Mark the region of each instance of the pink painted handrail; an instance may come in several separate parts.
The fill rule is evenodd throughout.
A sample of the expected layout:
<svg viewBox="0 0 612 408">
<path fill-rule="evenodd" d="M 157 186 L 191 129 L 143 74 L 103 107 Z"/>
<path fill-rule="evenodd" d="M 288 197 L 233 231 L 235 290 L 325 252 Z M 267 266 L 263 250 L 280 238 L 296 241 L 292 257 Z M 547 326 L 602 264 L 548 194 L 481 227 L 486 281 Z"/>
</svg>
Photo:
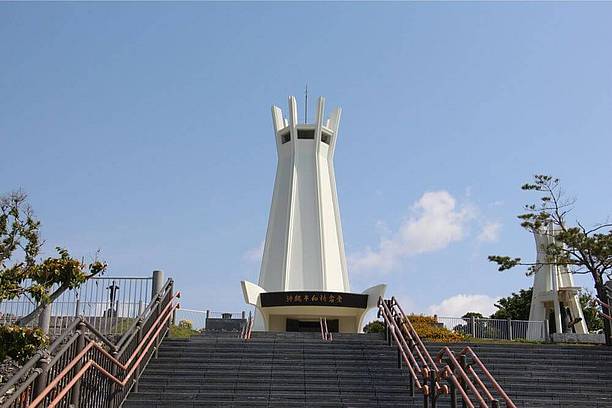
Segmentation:
<svg viewBox="0 0 612 408">
<path fill-rule="evenodd" d="M 417 388 L 426 398 L 431 398 L 433 402 L 442 395 L 450 393 L 449 385 L 440 383 L 445 380 L 460 394 L 467 408 L 474 408 L 474 402 L 481 408 L 498 407 L 498 401 L 471 365 L 463 366 L 456 357 L 469 358 L 481 370 L 484 376 L 493 387 L 493 392 L 497 393 L 504 401 L 507 408 L 517 408 L 471 348 L 467 347 L 457 354 L 447 347 L 443 347 L 434 360 L 430 354 L 406 315 L 395 299 L 385 300 L 381 297 L 378 302 L 379 317 L 383 317 L 389 337 L 393 339 L 398 348 L 399 355 L 406 365 Z"/>
<path fill-rule="evenodd" d="M 48 408 L 52 408 L 59 404 L 63 398 L 85 374 L 92 367 L 98 370 L 101 374 L 120 386 L 124 387 L 132 377 L 136 369 L 138 369 L 146 354 L 153 345 L 167 325 L 170 321 L 173 315 L 173 311 L 179 307 L 179 303 L 174 303 L 174 299 L 180 297 L 180 291 L 173 296 L 165 307 L 159 314 L 128 360 L 124 363 L 121 362 L 100 346 L 96 340 L 90 340 L 88 343 L 71 361 L 46 387 L 28 406 L 28 408 L 35 408 L 42 403 L 49 394 L 53 395 L 54 400 L 49 403 Z M 82 367 L 67 384 L 56 390 L 60 383 L 70 372 L 88 353 L 92 349 L 99 351 L 105 358 L 109 360 L 110 364 L 127 373 L 122 381 L 100 366 L 92 357 L 88 359 Z"/>
</svg>

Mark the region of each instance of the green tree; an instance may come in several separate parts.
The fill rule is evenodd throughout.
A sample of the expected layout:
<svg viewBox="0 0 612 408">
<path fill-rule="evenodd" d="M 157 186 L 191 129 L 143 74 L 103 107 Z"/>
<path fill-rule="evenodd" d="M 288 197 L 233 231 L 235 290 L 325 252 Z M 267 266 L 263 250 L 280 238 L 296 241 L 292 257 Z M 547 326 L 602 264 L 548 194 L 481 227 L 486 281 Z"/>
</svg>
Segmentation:
<svg viewBox="0 0 612 408">
<path fill-rule="evenodd" d="M 539 193 L 539 201 L 535 204 L 529 204 L 525 206 L 525 212 L 517 217 L 521 220 L 521 226 L 532 233 L 537 232 L 541 234 L 549 233 L 554 235 L 554 242 L 544 249 L 547 256 L 547 264 L 565 266 L 573 273 L 591 275 L 596 293 L 600 301 L 607 302 L 607 295 L 604 285 L 606 280 L 612 279 L 612 223 L 603 223 L 587 228 L 577 220 L 574 226 L 567 221 L 567 216 L 572 210 L 576 200 L 567 199 L 560 187 L 559 179 L 544 175 L 535 175 L 532 183 L 522 185 L 523 190 Z M 498 264 L 500 272 L 521 265 L 528 266 L 528 274 L 532 274 L 542 267 L 542 263 L 532 263 L 524 262 L 519 258 L 514 258 L 507 256 L 489 256 L 489 260 Z M 605 320 L 604 329 L 607 344 L 612 346 L 612 330 L 610 321 Z M 611 310 L 604 310 L 609 316 Z"/>
<path fill-rule="evenodd" d="M 509 296 L 501 299 L 494 305 L 498 310 L 489 317 L 496 319 L 498 319 L 529 320 L 530 308 L 533 290 L 530 288 L 528 289 L 522 289 L 517 293 L 513 293 Z"/>
<path fill-rule="evenodd" d="M 599 312 L 601 309 L 596 303 L 592 294 L 586 290 L 582 290 L 579 295 L 580 304 L 586 321 L 587 326 L 590 331 L 597 331 L 602 330 L 604 326 L 603 319 L 599 316 Z"/>
<path fill-rule="evenodd" d="M 27 201 L 27 195 L 21 192 L 14 192 L 0 197 L 0 302 L 13 299 L 23 295 L 27 295 L 36 301 L 39 305 L 33 312 L 19 320 L 18 324 L 23 325 L 36 318 L 44 306 L 57 298 L 66 290 L 76 288 L 88 279 L 106 270 L 106 264 L 96 260 L 89 264 L 71 257 L 68 251 L 62 248 L 56 248 L 58 256 L 39 259 L 40 252 L 43 242 L 40 237 L 40 225 Z"/>
<path fill-rule="evenodd" d="M 469 319 L 473 317 L 473 318 L 480 319 L 484 318 L 484 317 L 481 313 L 477 312 L 467 312 L 461 317 L 464 319 Z"/>
</svg>

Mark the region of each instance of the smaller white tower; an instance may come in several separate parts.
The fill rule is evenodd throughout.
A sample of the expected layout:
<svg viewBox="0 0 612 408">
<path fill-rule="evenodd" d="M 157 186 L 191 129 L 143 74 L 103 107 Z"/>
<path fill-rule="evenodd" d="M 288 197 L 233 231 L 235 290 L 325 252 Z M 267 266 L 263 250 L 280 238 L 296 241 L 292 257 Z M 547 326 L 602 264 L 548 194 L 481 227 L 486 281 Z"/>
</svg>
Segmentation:
<svg viewBox="0 0 612 408">
<path fill-rule="evenodd" d="M 546 248 L 555 242 L 554 230 L 552 224 L 544 231 L 534 233 L 537 250 L 537 263 L 539 268 L 534 275 L 533 290 L 529 321 L 537 321 L 554 320 L 554 332 L 559 333 L 574 329 L 576 333 L 583 334 L 588 332 L 582 309 L 580 305 L 578 294 L 580 288 L 574 286 L 573 277 L 567 266 L 549 264 L 547 257 Z M 539 331 L 537 334 L 530 326 L 529 331 L 529 339 L 536 339 L 540 337 Z M 564 321 L 575 323 L 568 328 Z M 554 319 L 549 318 L 552 311 Z"/>
</svg>

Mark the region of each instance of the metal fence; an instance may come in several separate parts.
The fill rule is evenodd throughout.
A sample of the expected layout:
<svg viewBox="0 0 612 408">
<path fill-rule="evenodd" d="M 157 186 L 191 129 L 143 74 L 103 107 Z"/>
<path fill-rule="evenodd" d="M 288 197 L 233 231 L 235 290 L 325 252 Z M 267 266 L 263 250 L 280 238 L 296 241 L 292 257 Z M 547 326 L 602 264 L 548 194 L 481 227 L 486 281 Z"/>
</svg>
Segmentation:
<svg viewBox="0 0 612 408">
<path fill-rule="evenodd" d="M 542 341 L 547 340 L 546 325 L 544 321 L 535 321 L 502 319 L 474 318 L 437 317 L 437 322 L 442 326 L 449 330 L 457 332 L 474 338 L 485 339 L 525 340 Z"/>
<path fill-rule="evenodd" d="M 102 333 L 108 335 L 116 335 L 121 334 L 130 327 L 134 319 L 141 314 L 145 306 L 151 301 L 153 286 L 153 277 L 96 277 L 90 279 L 76 289 L 66 291 L 48 307 L 49 333 L 53 335 L 59 335 L 68 327 L 77 316 L 81 316 Z M 0 302 L 0 324 L 8 324 L 13 323 L 32 312 L 37 306 L 36 302 L 26 294 L 16 299 Z M 40 324 L 36 319 L 28 326 L 34 326 Z"/>
<path fill-rule="evenodd" d="M 205 329 L 206 325 L 206 311 L 195 310 L 191 309 L 179 308 L 175 313 L 175 324 L 179 324 L 180 322 L 185 321 L 190 322 L 193 329 L 196 330 L 201 330 Z"/>
<path fill-rule="evenodd" d="M 210 311 L 211 310 L 198 310 L 181 308 L 176 310 L 175 315 L 175 323 L 177 324 L 183 321 L 190 322 L 193 329 L 196 330 L 207 330 L 207 321 L 210 319 L 245 319 L 246 315 L 244 311 L 235 313 Z"/>
</svg>

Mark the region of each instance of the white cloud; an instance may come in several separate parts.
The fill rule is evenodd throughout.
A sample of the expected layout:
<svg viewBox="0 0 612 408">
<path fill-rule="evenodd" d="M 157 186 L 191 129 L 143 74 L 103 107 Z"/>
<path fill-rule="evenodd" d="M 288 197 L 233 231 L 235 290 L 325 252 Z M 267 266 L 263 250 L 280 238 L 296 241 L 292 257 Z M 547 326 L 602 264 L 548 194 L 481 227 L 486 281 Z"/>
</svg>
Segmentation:
<svg viewBox="0 0 612 408">
<path fill-rule="evenodd" d="M 396 233 L 391 234 L 390 238 L 381 238 L 378 246 L 375 250 L 369 247 L 349 256 L 349 261 L 353 270 L 381 270 L 386 271 L 392 269 L 402 258 L 443 249 L 453 242 L 462 240 L 466 234 L 467 223 L 475 217 L 476 210 L 468 205 L 458 208 L 455 198 L 446 191 L 425 192 L 421 197 L 411 208 L 409 217 L 402 222 Z"/>
<path fill-rule="evenodd" d="M 445 299 L 440 303 L 429 307 L 430 314 L 435 314 L 442 317 L 460 317 L 469 312 L 478 312 L 485 316 L 488 316 L 494 313 L 497 309 L 493 304 L 499 299 L 496 297 L 491 297 L 487 295 L 477 295 L 459 294 L 446 299 Z"/>
<path fill-rule="evenodd" d="M 265 243 L 265 241 L 261 241 L 261 243 L 256 247 L 247 250 L 243 255 L 243 259 L 248 262 L 251 263 L 261 263 L 263 255 Z"/>
<path fill-rule="evenodd" d="M 486 222 L 483 226 L 477 238 L 481 242 L 494 242 L 499 239 L 499 235 L 502 225 L 501 223 L 497 222 Z"/>
</svg>

